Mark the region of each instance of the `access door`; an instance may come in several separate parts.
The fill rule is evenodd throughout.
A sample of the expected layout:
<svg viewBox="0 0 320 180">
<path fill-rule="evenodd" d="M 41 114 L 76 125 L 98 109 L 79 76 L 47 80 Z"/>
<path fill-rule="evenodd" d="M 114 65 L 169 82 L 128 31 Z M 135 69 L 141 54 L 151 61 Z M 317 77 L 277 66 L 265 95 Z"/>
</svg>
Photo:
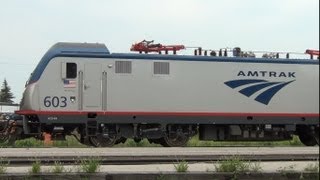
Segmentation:
<svg viewBox="0 0 320 180">
<path fill-rule="evenodd" d="M 83 83 L 83 110 L 88 110 L 95 111 L 102 110 L 102 68 L 101 64 L 95 63 L 87 63 L 84 68 Z"/>
</svg>

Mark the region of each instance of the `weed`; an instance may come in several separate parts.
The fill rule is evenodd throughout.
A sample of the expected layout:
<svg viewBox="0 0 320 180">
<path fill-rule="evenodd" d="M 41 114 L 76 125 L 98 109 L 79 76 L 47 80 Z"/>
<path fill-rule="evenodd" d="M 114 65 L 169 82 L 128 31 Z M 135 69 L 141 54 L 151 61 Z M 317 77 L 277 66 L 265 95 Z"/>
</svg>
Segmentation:
<svg viewBox="0 0 320 180">
<path fill-rule="evenodd" d="M 53 141 L 53 146 L 56 147 L 87 147 L 87 146 L 82 144 L 77 140 L 76 139 L 74 136 L 66 136 L 66 140 L 61 140 Z"/>
<path fill-rule="evenodd" d="M 280 141 L 260 141 L 256 142 L 252 141 L 200 141 L 197 134 L 188 141 L 187 146 L 192 147 L 200 147 L 235 146 L 265 146 L 269 147 L 280 146 L 303 146 L 298 137 L 294 135 L 292 140 Z M 149 143 L 147 139 L 143 139 L 139 142 L 135 142 L 133 139 L 129 139 L 124 143 L 114 145 L 117 147 L 160 147 L 160 144 L 153 143 Z M 82 144 L 77 141 L 75 137 L 71 136 L 66 136 L 66 141 L 54 141 L 52 146 L 57 147 L 88 147 Z M 20 140 L 15 141 L 14 147 L 45 147 L 43 141 L 32 138 Z M 6 142 L 0 142 L 0 147 L 12 147 Z"/>
<path fill-rule="evenodd" d="M 254 163 L 250 163 L 249 167 L 250 165 L 250 171 L 255 172 L 261 172 L 262 170 L 262 166 L 261 168 L 260 162 L 252 162 Z"/>
<path fill-rule="evenodd" d="M 123 146 L 130 147 L 138 147 L 138 143 L 137 143 L 132 139 L 128 139 L 123 145 Z M 142 144 L 140 140 L 139 144 Z"/>
<path fill-rule="evenodd" d="M 101 160 L 94 158 L 93 159 L 81 160 L 80 165 L 80 170 L 84 171 L 82 172 L 90 173 L 94 173 L 98 171 L 100 167 L 101 163 Z"/>
<path fill-rule="evenodd" d="M 52 170 L 53 173 L 62 173 L 64 170 L 64 168 L 61 162 L 56 161 L 54 164 L 54 166 Z"/>
<path fill-rule="evenodd" d="M 304 169 L 304 171 L 311 172 L 319 172 L 319 162 L 315 163 L 313 163 L 307 164 L 307 165 Z"/>
<path fill-rule="evenodd" d="M 300 141 L 298 137 L 299 136 L 293 136 L 293 139 L 291 140 L 279 141 L 200 141 L 198 135 L 196 135 L 189 140 L 187 144 L 188 147 L 200 147 L 225 146 L 264 146 L 268 147 L 281 146 L 304 146 Z"/>
<path fill-rule="evenodd" d="M 215 165 L 215 168 L 217 172 L 232 172 L 236 173 L 241 172 L 246 172 L 250 171 L 250 163 L 244 161 L 238 157 L 233 157 L 219 162 L 219 165 Z"/>
<path fill-rule="evenodd" d="M 14 146 L 18 148 L 20 148 L 25 147 L 23 148 L 32 147 L 43 147 L 43 142 L 39 140 L 37 140 L 34 138 L 29 138 L 27 139 L 19 140 L 15 142 Z"/>
<path fill-rule="evenodd" d="M 155 178 L 157 179 L 155 180 L 166 180 L 167 178 L 165 175 L 161 174 Z"/>
<path fill-rule="evenodd" d="M 32 163 L 32 166 L 29 172 L 31 174 L 35 174 L 40 173 L 41 169 L 41 162 L 40 161 L 36 161 Z"/>
<path fill-rule="evenodd" d="M 174 164 L 174 166 L 177 172 L 186 172 L 188 170 L 189 166 L 187 161 L 183 160 L 182 161 L 178 161 L 178 163 L 176 164 Z"/>
<path fill-rule="evenodd" d="M 63 172 L 67 173 L 71 173 L 75 171 L 74 170 L 73 167 L 68 167 L 70 168 L 65 168 L 64 167 Z M 78 170 L 78 172 L 79 172 L 79 171 Z"/>
<path fill-rule="evenodd" d="M 293 136 L 292 140 L 289 141 L 289 144 L 292 146 L 303 146 L 303 145 L 299 139 L 298 136 Z"/>
<path fill-rule="evenodd" d="M 287 175 L 289 173 L 294 173 L 295 172 L 294 169 L 296 165 L 289 165 L 291 166 L 284 167 L 280 167 L 277 171 L 283 175 Z"/>
<path fill-rule="evenodd" d="M 142 140 L 138 142 L 134 141 L 134 139 L 127 139 L 125 143 L 121 143 L 116 145 L 116 147 L 159 147 L 162 145 L 151 143 L 146 139 L 142 139 Z"/>
<path fill-rule="evenodd" d="M 9 162 L 6 162 L 1 159 L 0 160 L 0 174 L 2 174 L 6 173 L 7 167 L 9 164 Z"/>
</svg>

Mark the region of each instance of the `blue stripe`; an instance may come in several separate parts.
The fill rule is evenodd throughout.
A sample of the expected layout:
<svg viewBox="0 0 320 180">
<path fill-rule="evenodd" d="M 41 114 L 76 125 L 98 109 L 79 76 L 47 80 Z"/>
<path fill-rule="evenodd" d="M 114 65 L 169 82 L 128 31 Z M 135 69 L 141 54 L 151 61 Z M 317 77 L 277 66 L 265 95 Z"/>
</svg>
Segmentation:
<svg viewBox="0 0 320 180">
<path fill-rule="evenodd" d="M 318 60 L 280 59 L 255 58 L 233 57 L 223 57 L 201 56 L 172 55 L 143 54 L 127 53 L 116 53 L 110 54 L 108 49 L 102 44 L 80 43 L 57 43 L 49 49 L 47 53 L 43 57 L 37 66 L 32 75 L 30 79 L 29 83 L 32 83 L 38 80 L 41 76 L 44 70 L 51 60 L 57 57 L 74 57 L 97 58 L 116 59 L 141 60 L 159 60 L 182 61 L 198 61 L 221 62 L 247 63 L 258 63 L 287 64 L 301 64 L 320 65 Z"/>
<path fill-rule="evenodd" d="M 268 89 L 268 90 L 265 91 L 255 98 L 255 100 L 266 105 L 268 105 L 268 104 L 274 95 L 280 90 L 287 85 L 296 80 L 294 80 L 281 84 L 278 85 Z"/>
<path fill-rule="evenodd" d="M 248 97 L 249 97 L 255 93 L 256 92 L 264 88 L 271 86 L 275 84 L 278 84 L 282 82 L 268 82 L 266 83 L 255 85 L 250 86 L 239 91 L 242 94 Z"/>
<path fill-rule="evenodd" d="M 242 79 L 240 80 L 234 80 L 225 82 L 226 85 L 234 89 L 235 88 L 243 85 L 262 82 L 267 82 L 266 80 L 254 79 Z"/>
<path fill-rule="evenodd" d="M 303 59 L 279 59 L 261 58 L 257 58 L 235 57 L 221 57 L 205 56 L 183 55 L 167 55 L 149 54 L 145 54 L 125 53 L 113 53 L 104 58 L 126 59 L 136 60 L 160 60 L 181 61 L 200 61 L 221 62 L 225 62 L 246 63 L 263 63 L 284 64 L 310 64 L 319 65 L 319 60 Z"/>
<path fill-rule="evenodd" d="M 101 57 L 105 57 L 110 54 L 109 50 L 103 44 L 81 43 L 57 43 L 48 50 L 42 58 L 35 69 L 30 78 L 29 83 L 30 84 L 37 81 L 41 76 L 44 70 L 51 60 L 56 57 L 85 57 L 92 58 L 97 57 L 97 58 Z"/>
</svg>

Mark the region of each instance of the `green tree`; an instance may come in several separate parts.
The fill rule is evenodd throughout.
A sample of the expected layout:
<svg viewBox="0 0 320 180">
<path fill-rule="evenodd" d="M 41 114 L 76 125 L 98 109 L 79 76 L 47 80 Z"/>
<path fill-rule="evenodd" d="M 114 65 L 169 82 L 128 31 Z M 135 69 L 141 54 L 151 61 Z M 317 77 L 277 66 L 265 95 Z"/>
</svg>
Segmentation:
<svg viewBox="0 0 320 180">
<path fill-rule="evenodd" d="M 11 89 L 6 80 L 5 78 L 2 84 L 2 87 L 0 91 L 0 102 L 13 103 L 12 99 L 14 98 L 13 93 L 12 94 Z"/>
</svg>

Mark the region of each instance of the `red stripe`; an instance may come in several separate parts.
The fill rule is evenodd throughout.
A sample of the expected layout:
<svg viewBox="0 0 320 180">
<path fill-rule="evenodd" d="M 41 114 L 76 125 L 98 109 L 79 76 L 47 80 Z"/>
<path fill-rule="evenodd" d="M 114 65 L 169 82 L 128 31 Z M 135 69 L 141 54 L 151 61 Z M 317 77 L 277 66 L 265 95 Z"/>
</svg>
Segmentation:
<svg viewBox="0 0 320 180">
<path fill-rule="evenodd" d="M 143 116 L 227 116 L 232 117 L 237 116 L 237 117 L 241 116 L 270 117 L 319 117 L 319 113 L 244 113 L 222 112 L 141 112 L 135 111 L 131 112 L 117 111 L 108 111 L 104 112 L 95 112 L 99 115 L 104 115 L 125 116 L 131 116 L 133 115 L 138 116 L 136 115 Z M 24 115 L 31 115 L 35 114 L 40 115 L 86 115 L 93 111 L 40 111 L 26 110 L 22 110 L 20 111 L 16 111 L 17 114 Z"/>
</svg>

